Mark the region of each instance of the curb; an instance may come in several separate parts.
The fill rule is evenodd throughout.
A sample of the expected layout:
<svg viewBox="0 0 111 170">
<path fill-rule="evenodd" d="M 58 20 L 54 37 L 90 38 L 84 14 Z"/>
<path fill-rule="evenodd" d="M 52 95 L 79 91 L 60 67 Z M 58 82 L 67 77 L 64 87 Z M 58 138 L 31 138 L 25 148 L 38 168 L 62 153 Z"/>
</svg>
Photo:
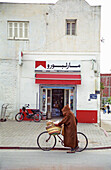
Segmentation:
<svg viewBox="0 0 111 170">
<path fill-rule="evenodd" d="M 9 150 L 13 149 L 11 150 L 42 150 L 38 147 L 8 147 L 4 146 L 6 147 L 0 147 L 0 149 L 7 150 L 7 149 Z M 111 145 L 110 147 L 103 147 L 91 148 L 87 148 L 84 150 L 100 150 L 111 149 Z M 69 150 L 69 148 L 53 148 L 55 149 L 51 149 L 54 150 Z"/>
</svg>

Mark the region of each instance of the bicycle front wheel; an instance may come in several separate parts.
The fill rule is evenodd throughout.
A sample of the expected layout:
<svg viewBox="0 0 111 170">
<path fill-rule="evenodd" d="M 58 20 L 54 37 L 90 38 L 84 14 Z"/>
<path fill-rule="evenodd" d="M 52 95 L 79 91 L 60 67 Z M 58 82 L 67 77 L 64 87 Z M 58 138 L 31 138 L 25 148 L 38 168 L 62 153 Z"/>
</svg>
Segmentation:
<svg viewBox="0 0 111 170">
<path fill-rule="evenodd" d="M 78 145 L 79 149 L 76 151 L 80 152 L 84 150 L 85 150 L 88 145 L 88 140 L 85 134 L 81 133 L 82 132 L 77 132 L 78 141 Z"/>
<path fill-rule="evenodd" d="M 41 119 L 41 115 L 39 113 L 35 113 L 37 114 L 34 114 L 33 118 L 35 122 L 39 122 Z"/>
<path fill-rule="evenodd" d="M 48 151 L 54 148 L 56 144 L 56 137 L 52 135 L 48 135 L 50 134 L 46 131 L 44 132 L 42 132 L 37 138 L 37 143 L 40 149 L 42 149 L 44 151 Z"/>
</svg>

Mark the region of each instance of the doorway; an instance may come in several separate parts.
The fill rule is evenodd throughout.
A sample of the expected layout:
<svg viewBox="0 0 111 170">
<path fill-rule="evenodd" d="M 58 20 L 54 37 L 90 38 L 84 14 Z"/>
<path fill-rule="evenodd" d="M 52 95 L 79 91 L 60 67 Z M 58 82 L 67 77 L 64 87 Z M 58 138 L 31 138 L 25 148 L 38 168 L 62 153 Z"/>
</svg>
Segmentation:
<svg viewBox="0 0 111 170">
<path fill-rule="evenodd" d="M 50 119 L 54 117 L 59 117 L 63 115 L 61 109 L 67 104 L 69 104 L 69 106 L 71 110 L 75 115 L 76 116 L 77 99 L 77 88 L 76 86 L 72 87 L 66 87 L 60 88 L 59 85 L 57 89 L 57 87 L 51 87 L 53 86 L 47 87 L 49 86 L 45 86 L 40 89 L 40 109 L 43 113 L 44 116 L 45 114 L 48 119 L 50 118 Z"/>
<path fill-rule="evenodd" d="M 52 117 L 64 116 L 63 115 L 61 110 L 64 106 L 64 89 L 52 89 Z"/>
</svg>

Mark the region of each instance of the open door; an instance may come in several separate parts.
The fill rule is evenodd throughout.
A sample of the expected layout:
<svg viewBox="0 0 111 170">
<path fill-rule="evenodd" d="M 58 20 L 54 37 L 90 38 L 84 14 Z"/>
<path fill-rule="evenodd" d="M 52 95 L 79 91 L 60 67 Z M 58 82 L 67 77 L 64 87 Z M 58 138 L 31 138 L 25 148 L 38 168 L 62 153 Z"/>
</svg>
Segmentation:
<svg viewBox="0 0 111 170">
<path fill-rule="evenodd" d="M 52 117 L 62 116 L 62 111 L 61 110 L 64 106 L 64 89 L 52 89 Z"/>
</svg>

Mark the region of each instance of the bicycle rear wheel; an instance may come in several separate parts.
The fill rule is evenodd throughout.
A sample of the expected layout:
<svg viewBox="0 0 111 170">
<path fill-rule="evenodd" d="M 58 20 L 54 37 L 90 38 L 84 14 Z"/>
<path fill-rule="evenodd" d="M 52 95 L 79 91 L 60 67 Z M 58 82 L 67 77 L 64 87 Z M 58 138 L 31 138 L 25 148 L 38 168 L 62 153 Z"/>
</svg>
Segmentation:
<svg viewBox="0 0 111 170">
<path fill-rule="evenodd" d="M 15 120 L 19 122 L 20 122 L 24 119 L 24 115 L 21 113 L 19 113 L 15 115 Z"/>
<path fill-rule="evenodd" d="M 81 151 L 85 150 L 88 145 L 88 140 L 86 136 L 87 135 L 85 135 L 81 132 L 77 132 L 78 141 L 78 145 L 79 149 L 78 148 L 77 152 L 81 152 Z"/>
<path fill-rule="evenodd" d="M 50 134 L 46 131 L 42 132 L 37 138 L 37 143 L 40 149 L 42 149 L 44 151 L 48 151 L 54 148 L 56 144 L 56 137 L 52 135 L 48 135 Z"/>
<path fill-rule="evenodd" d="M 37 114 L 34 114 L 33 118 L 35 122 L 40 122 L 41 118 L 41 115 L 39 113 L 35 113 Z"/>
</svg>

